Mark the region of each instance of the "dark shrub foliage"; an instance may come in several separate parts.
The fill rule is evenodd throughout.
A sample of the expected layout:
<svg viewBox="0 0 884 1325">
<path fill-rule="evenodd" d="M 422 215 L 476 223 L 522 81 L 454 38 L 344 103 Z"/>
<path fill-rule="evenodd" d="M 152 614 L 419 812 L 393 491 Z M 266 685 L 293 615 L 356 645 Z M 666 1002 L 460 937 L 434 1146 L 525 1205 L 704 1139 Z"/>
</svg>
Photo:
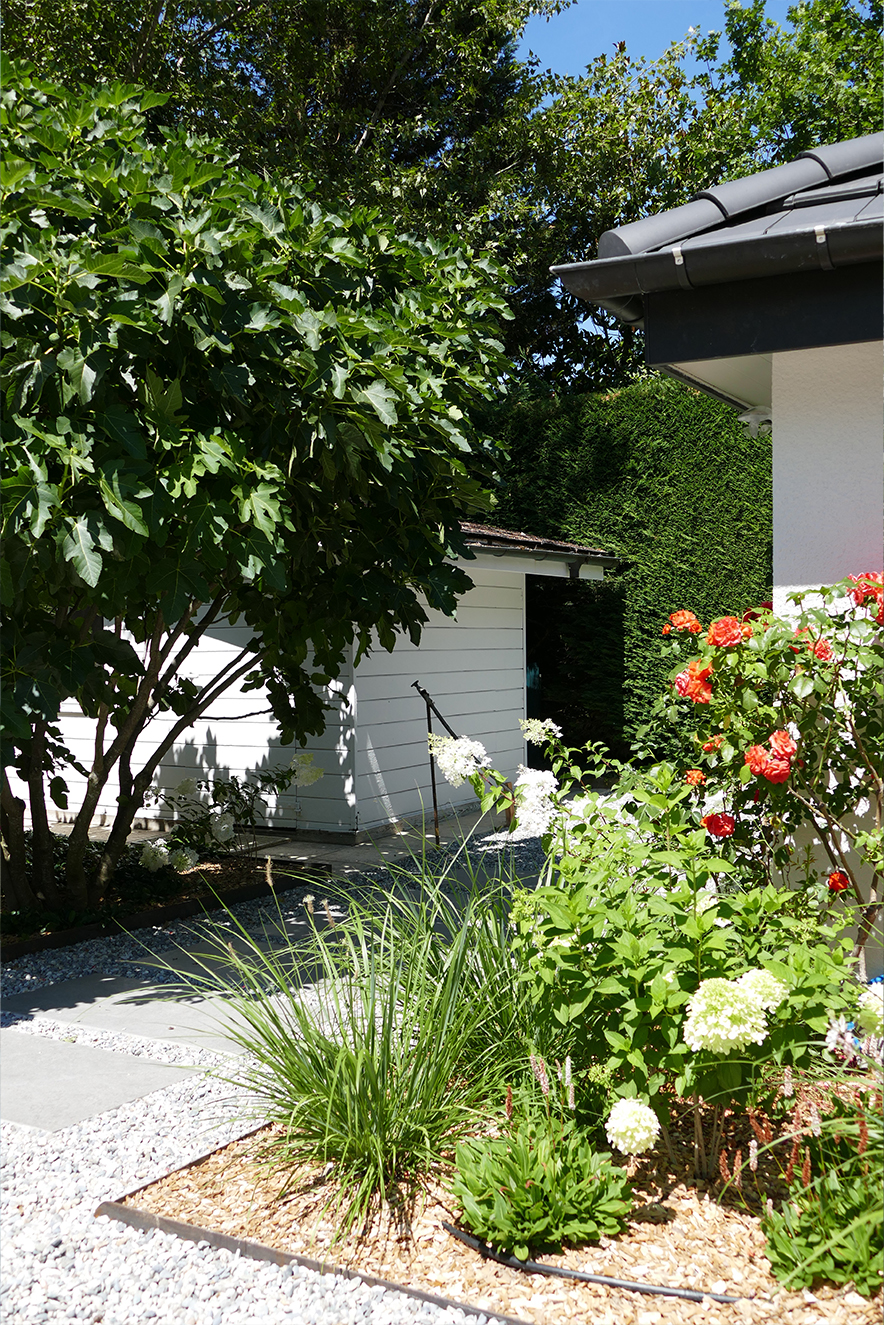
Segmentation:
<svg viewBox="0 0 884 1325">
<path fill-rule="evenodd" d="M 497 433 L 510 449 L 496 522 L 541 535 L 581 542 L 626 558 L 626 565 L 600 583 L 533 580 L 528 588 L 529 660 L 541 668 L 544 710 L 563 723 L 569 740 L 602 739 L 614 745 L 634 739 L 666 677 L 667 667 L 658 650 L 661 628 L 669 613 L 688 606 L 705 622 L 725 613 L 739 613 L 770 597 L 772 578 L 772 497 L 770 437 L 750 437 L 733 409 L 670 379 L 654 375 L 620 390 L 602 394 L 521 398 L 503 407 L 497 421 Z"/>
</svg>

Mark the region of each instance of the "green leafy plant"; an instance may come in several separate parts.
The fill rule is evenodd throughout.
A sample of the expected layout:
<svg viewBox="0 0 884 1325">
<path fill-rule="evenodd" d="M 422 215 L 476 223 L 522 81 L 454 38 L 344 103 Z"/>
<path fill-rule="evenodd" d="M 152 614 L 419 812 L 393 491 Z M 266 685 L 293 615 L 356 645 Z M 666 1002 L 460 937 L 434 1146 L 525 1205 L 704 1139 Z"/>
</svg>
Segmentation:
<svg viewBox="0 0 884 1325">
<path fill-rule="evenodd" d="M 612 1165 L 610 1156 L 595 1151 L 588 1132 L 578 1127 L 572 1115 L 576 1105 L 570 1063 L 551 1076 L 543 1059 L 532 1055 L 534 1078 L 514 1103 L 511 1091 L 507 1096 L 507 1134 L 500 1138 L 471 1140 L 457 1146 L 453 1192 L 462 1204 L 464 1221 L 475 1234 L 499 1250 L 527 1260 L 531 1251 L 560 1250 L 564 1244 L 578 1245 L 621 1232 L 632 1203 L 629 1181 L 624 1171 Z"/>
<path fill-rule="evenodd" d="M 247 777 L 184 778 L 175 788 L 158 789 L 146 795 L 148 803 L 159 805 L 174 814 L 175 820 L 168 840 L 171 847 L 182 847 L 198 854 L 247 853 L 253 860 L 257 855 L 257 830 L 266 810 L 269 796 L 282 794 L 292 786 L 309 785 L 323 776 L 323 771 L 315 765 L 311 753 L 298 752 L 287 769 L 261 770 Z"/>
<path fill-rule="evenodd" d="M 823 1117 L 817 1105 L 813 1125 L 794 1131 L 786 1176 L 789 1182 L 788 1196 L 776 1205 L 769 1204 L 762 1216 L 762 1227 L 767 1239 L 766 1253 L 775 1275 L 790 1289 L 808 1287 L 821 1280 L 837 1284 L 852 1283 L 861 1294 L 871 1296 L 881 1291 L 884 1265 L 881 1231 L 884 1220 L 884 1191 L 880 1177 L 884 1168 L 884 1122 L 882 1118 L 881 1089 L 861 1095 L 854 1090 L 850 1099 L 829 1098 Z"/>
<path fill-rule="evenodd" d="M 56 805 L 66 796 L 54 729 L 63 701 L 73 699 L 93 725 L 85 787 L 69 840 L 65 885 L 68 901 L 82 908 L 104 892 L 155 774 L 177 739 L 232 686 L 264 687 L 284 744 L 323 729 L 323 689 L 351 648 L 392 647 L 400 630 L 418 642 L 428 607 L 451 613 L 470 579 L 454 562 L 465 550 L 459 522 L 485 505 L 494 449 L 471 422 L 476 400 L 496 390 L 503 364 L 499 334 L 502 274 L 492 260 L 461 245 L 412 238 L 370 208 L 322 207 L 307 184 L 248 174 L 220 144 L 174 131 L 149 132 L 146 119 L 166 98 L 120 83 L 70 90 L 5 63 L 3 75 L 3 447 L 3 757 L 29 789 L 38 890 L 54 901 L 44 774 Z M 1 816 L 6 887 L 20 906 L 39 904 L 23 862 L 24 799 L 4 774 Z M 115 819 L 94 877 L 83 867 L 90 823 L 110 780 L 119 777 Z M 198 680 L 192 675 L 193 652 L 207 633 L 238 625 L 236 648 Z"/>
</svg>

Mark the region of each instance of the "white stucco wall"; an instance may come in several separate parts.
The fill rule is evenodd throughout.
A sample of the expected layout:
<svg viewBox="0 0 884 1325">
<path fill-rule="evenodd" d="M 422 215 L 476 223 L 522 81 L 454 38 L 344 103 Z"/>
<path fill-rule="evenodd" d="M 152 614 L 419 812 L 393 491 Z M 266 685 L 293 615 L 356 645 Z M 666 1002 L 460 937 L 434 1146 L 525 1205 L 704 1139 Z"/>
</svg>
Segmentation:
<svg viewBox="0 0 884 1325">
<path fill-rule="evenodd" d="M 774 526 L 773 537 L 774 605 L 777 611 L 785 609 L 787 593 L 838 581 L 849 574 L 881 568 L 884 497 L 882 373 L 882 342 L 872 342 L 778 353 L 773 356 L 772 379 Z"/>
</svg>

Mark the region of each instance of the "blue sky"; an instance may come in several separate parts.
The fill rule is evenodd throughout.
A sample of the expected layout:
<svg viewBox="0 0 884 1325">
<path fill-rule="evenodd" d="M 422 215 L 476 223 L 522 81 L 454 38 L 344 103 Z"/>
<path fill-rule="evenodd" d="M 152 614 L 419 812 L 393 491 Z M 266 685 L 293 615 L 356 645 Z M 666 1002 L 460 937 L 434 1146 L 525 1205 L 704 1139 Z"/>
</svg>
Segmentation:
<svg viewBox="0 0 884 1325">
<path fill-rule="evenodd" d="M 541 65 L 562 74 L 580 75 L 593 58 L 602 53 L 611 54 L 616 41 L 626 40 L 629 55 L 657 58 L 673 40 L 679 40 L 691 26 L 699 26 L 704 33 L 710 29 L 723 30 L 724 0 L 578 0 L 570 8 L 547 20 L 535 18 L 530 20 L 518 52 L 523 59 L 531 51 L 540 58 Z M 786 27 L 786 12 L 792 0 L 767 0 L 766 15 Z"/>
</svg>

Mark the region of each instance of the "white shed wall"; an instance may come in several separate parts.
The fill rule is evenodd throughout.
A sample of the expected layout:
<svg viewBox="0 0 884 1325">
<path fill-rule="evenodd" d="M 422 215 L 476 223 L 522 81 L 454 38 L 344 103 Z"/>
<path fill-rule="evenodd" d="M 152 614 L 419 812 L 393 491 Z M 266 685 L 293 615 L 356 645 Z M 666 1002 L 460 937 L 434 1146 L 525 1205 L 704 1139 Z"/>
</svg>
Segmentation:
<svg viewBox="0 0 884 1325">
<path fill-rule="evenodd" d="M 788 593 L 838 581 L 849 574 L 881 568 L 884 515 L 884 470 L 882 466 L 882 435 L 884 420 L 882 397 L 882 344 L 872 342 L 778 353 L 773 356 L 772 382 L 774 527 L 773 532 L 774 602 L 777 611 L 786 609 Z"/>
<path fill-rule="evenodd" d="M 471 562 L 463 563 L 475 586 L 460 599 L 455 621 L 432 611 L 418 648 L 404 638 L 390 654 L 378 649 L 357 666 L 355 680 L 359 703 L 356 745 L 356 787 L 359 830 L 373 830 L 393 820 L 432 815 L 425 704 L 411 685 L 416 679 L 429 692 L 456 733 L 482 741 L 495 767 L 512 777 L 526 753 L 518 722 L 525 714 L 524 574 L 495 569 L 479 569 Z M 437 776 L 440 809 L 475 805 L 475 796 L 468 783 L 456 789 Z M 434 717 L 434 731 L 443 730 Z"/>
<path fill-rule="evenodd" d="M 281 746 L 277 726 L 269 714 L 264 690 L 245 692 L 236 684 L 175 744 L 160 767 L 156 781 L 164 788 L 173 788 L 186 777 L 239 775 L 287 766 L 296 747 Z M 295 793 L 295 789 L 271 800 L 265 821 L 271 826 L 351 833 L 355 828 L 355 798 L 353 772 L 355 697 L 352 691 L 352 664 L 330 688 L 329 697 L 336 706 L 329 712 L 326 729 L 320 737 L 312 737 L 307 747 L 326 774 L 320 781 Z M 210 680 L 247 642 L 251 634 L 247 627 L 222 622 L 208 632 L 188 660 L 185 673 L 198 683 Z M 62 710 L 61 727 L 75 756 L 88 768 L 93 758 L 94 724 L 73 704 Z M 162 714 L 154 719 L 137 745 L 132 766 L 136 772 L 176 720 L 173 714 Z M 106 786 L 96 811 L 96 823 L 111 822 L 115 814 L 119 785 L 115 772 Z M 69 787 L 71 812 L 82 803 L 85 783 L 72 769 L 65 774 Z M 146 807 L 138 820 L 157 818 L 158 808 Z"/>
</svg>

